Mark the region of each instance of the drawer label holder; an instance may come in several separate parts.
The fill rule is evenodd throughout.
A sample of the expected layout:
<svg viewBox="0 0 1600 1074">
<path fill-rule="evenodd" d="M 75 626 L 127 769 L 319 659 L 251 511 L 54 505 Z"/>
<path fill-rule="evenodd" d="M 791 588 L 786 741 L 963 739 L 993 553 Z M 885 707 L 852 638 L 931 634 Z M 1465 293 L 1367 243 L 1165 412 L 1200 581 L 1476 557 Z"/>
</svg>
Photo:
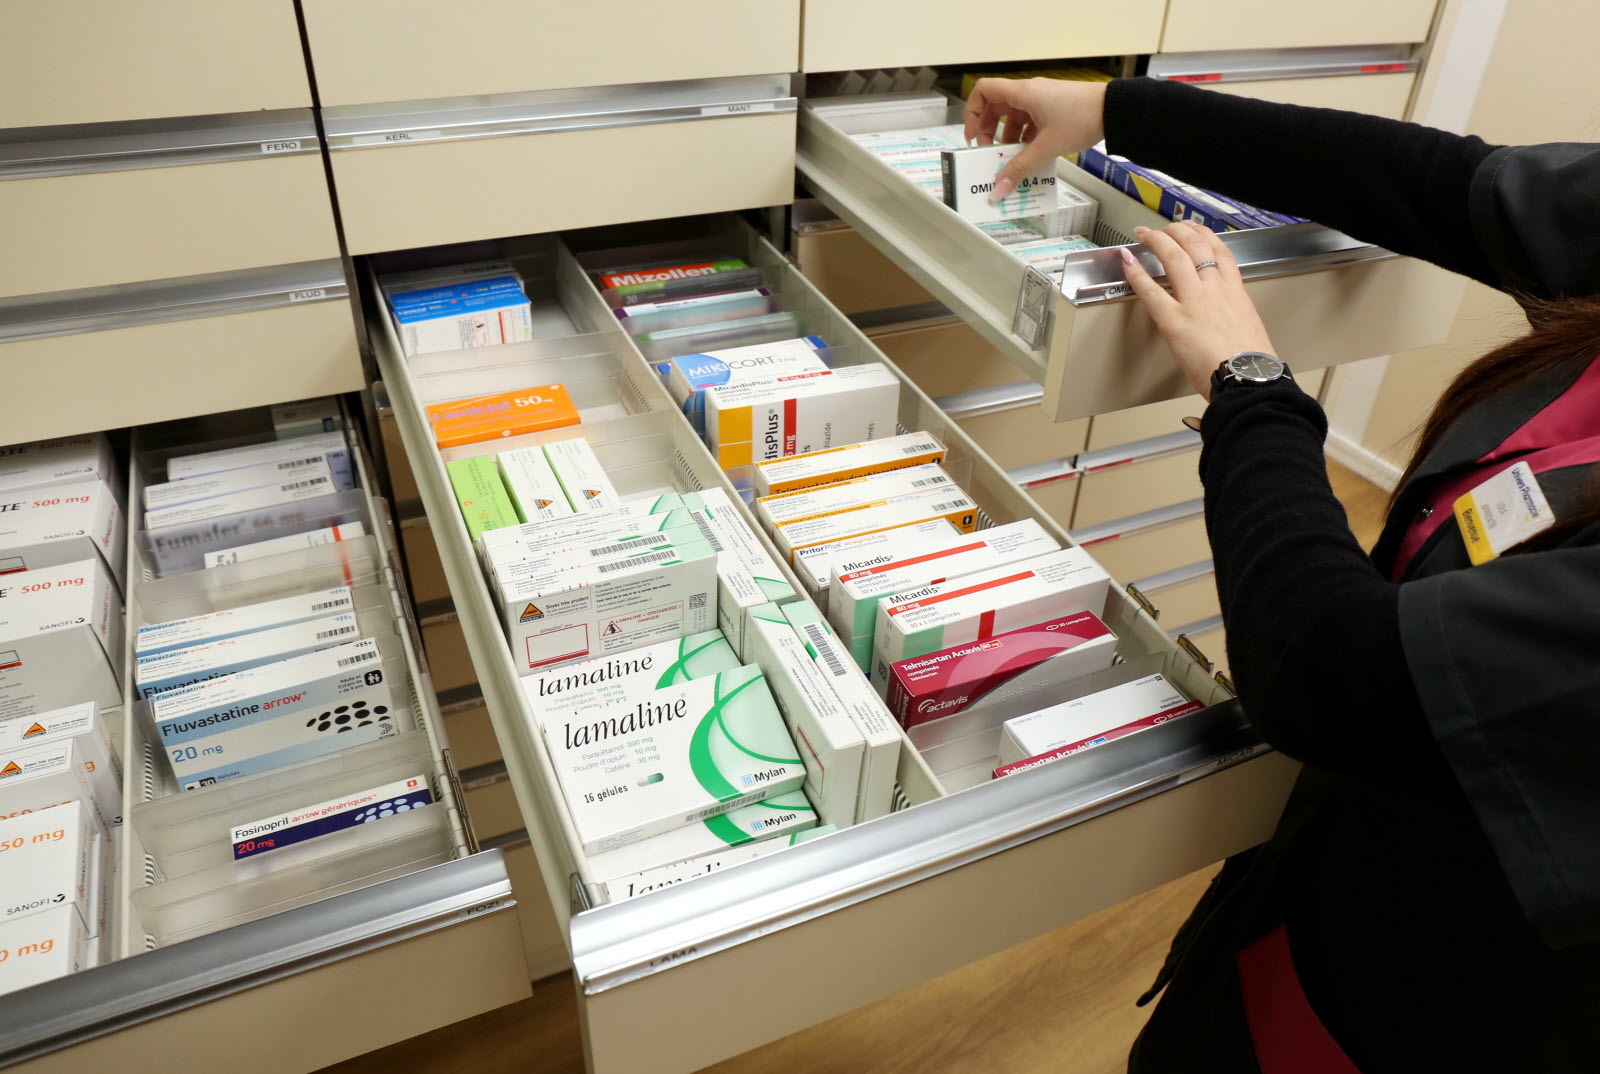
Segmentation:
<svg viewBox="0 0 1600 1074">
<path fill-rule="evenodd" d="M 1043 347 L 1049 338 L 1053 310 L 1050 302 L 1057 289 L 1050 278 L 1036 269 L 1031 267 L 1026 270 L 1022 280 L 1013 321 L 1013 333 L 1023 340 L 1033 349 L 1037 350 Z"/>
</svg>

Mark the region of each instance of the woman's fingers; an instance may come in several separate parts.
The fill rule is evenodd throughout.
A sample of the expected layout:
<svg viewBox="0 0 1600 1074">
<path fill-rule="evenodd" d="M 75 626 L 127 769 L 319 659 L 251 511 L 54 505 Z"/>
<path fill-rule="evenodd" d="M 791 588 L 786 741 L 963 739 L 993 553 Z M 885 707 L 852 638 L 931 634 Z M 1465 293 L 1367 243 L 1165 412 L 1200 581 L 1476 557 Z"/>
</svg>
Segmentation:
<svg viewBox="0 0 1600 1074">
<path fill-rule="evenodd" d="M 1163 231 L 1178 244 L 1189 258 L 1192 265 L 1197 266 L 1209 260 L 1214 260 L 1212 244 L 1196 225 L 1186 222 L 1180 222 L 1169 226 Z M 1201 285 L 1216 282 L 1219 278 L 1216 267 L 1209 267 L 1203 270 L 1196 269 L 1197 280 Z"/>
<path fill-rule="evenodd" d="M 1173 291 L 1180 300 L 1193 295 L 1199 283 L 1195 267 L 1196 262 L 1184 248 L 1167 232 L 1148 229 L 1136 229 L 1137 236 L 1160 260 Z"/>
<path fill-rule="evenodd" d="M 1136 295 L 1143 303 L 1159 327 L 1165 316 L 1177 305 L 1176 300 L 1155 281 L 1128 247 L 1122 247 L 1120 251 L 1127 280 Z"/>
<path fill-rule="evenodd" d="M 1230 248 L 1217 233 L 1208 227 L 1201 225 L 1196 228 L 1206 239 L 1209 248 L 1208 257 L 1217 261 L 1222 277 L 1231 281 L 1242 283 L 1242 276 L 1233 253 Z"/>
<path fill-rule="evenodd" d="M 964 114 L 964 136 L 968 144 L 989 145 L 994 143 L 1001 118 L 1011 111 L 1024 108 L 1021 85 L 1016 80 L 993 78 L 978 81 L 969 97 Z"/>
</svg>

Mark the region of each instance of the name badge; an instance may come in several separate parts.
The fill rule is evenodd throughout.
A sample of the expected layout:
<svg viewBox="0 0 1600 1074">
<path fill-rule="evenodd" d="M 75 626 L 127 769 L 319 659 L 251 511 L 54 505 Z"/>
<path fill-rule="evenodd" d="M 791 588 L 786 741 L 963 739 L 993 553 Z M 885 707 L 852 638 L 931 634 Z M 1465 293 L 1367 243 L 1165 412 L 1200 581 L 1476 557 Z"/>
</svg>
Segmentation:
<svg viewBox="0 0 1600 1074">
<path fill-rule="evenodd" d="M 1471 561 L 1475 565 L 1488 562 L 1512 547 L 1555 525 L 1555 517 L 1530 466 L 1523 461 L 1492 477 L 1455 501 L 1453 509 Z"/>
</svg>

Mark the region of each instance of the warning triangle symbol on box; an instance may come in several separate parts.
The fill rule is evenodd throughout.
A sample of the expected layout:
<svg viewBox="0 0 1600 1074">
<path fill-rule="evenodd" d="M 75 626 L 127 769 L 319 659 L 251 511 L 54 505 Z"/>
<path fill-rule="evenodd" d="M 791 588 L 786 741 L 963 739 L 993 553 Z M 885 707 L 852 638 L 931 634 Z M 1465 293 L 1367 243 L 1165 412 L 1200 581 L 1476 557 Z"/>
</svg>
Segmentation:
<svg viewBox="0 0 1600 1074">
<path fill-rule="evenodd" d="M 46 729 L 36 721 L 23 733 L 22 737 L 26 738 L 47 733 Z"/>
<path fill-rule="evenodd" d="M 540 509 L 546 508 L 552 505 L 554 501 L 551 499 L 542 499 L 536 499 L 536 506 Z"/>
<path fill-rule="evenodd" d="M 604 632 L 607 635 L 618 634 L 622 632 L 620 626 L 615 621 L 609 623 Z"/>
<path fill-rule="evenodd" d="M 587 500 L 591 500 L 602 495 L 601 490 L 595 489 L 580 489 L 586 501 Z"/>
<path fill-rule="evenodd" d="M 13 761 L 8 763 L 5 767 L 0 769 L 0 777 L 11 776 L 21 774 L 22 768 Z"/>
<path fill-rule="evenodd" d="M 519 617 L 519 622 L 527 622 L 536 619 L 542 618 L 544 614 L 535 604 L 529 602 Z"/>
</svg>

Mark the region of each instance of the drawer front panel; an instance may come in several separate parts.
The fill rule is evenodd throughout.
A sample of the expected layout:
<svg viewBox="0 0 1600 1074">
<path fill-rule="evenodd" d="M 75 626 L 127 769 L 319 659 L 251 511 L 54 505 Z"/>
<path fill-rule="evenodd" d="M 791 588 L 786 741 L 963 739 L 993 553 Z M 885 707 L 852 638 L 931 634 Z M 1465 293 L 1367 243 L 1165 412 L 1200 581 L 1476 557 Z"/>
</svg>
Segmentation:
<svg viewBox="0 0 1600 1074">
<path fill-rule="evenodd" d="M 933 302 L 933 296 L 899 269 L 851 228 L 831 229 L 794 235 L 793 252 L 797 266 L 825 297 L 847 314 Z"/>
<path fill-rule="evenodd" d="M 1199 498 L 1203 491 L 1198 474 L 1199 450 L 1190 450 L 1143 461 L 1136 461 L 1083 475 L 1073 523 L 1074 528 L 1094 526 L 1168 505 Z"/>
<path fill-rule="evenodd" d="M 1428 38 L 1436 0 L 1353 0 L 1349 2 L 1286 6 L 1265 0 L 1171 0 L 1160 50 L 1174 52 L 1403 43 L 1421 42 Z"/>
<path fill-rule="evenodd" d="M 1172 628 L 1208 619 L 1220 613 L 1219 601 L 1214 573 L 1207 573 L 1192 580 L 1144 594 L 1160 611 L 1160 622 Z"/>
<path fill-rule="evenodd" d="M 86 123 L 309 107 L 311 96 L 294 5 L 283 0 L 163 0 L 158 4 L 94 4 L 34 2 L 8 5 L 6 33 L 0 37 L 0 128 Z"/>
<path fill-rule="evenodd" d="M 659 7 L 632 0 L 607 5 L 528 3 L 523 0 L 461 0 L 444 13 L 429 0 L 308 0 L 302 5 L 322 104 L 335 106 L 611 84 L 624 72 L 629 81 L 664 81 L 796 70 L 800 0 L 749 3 L 742 0 L 691 0 L 674 6 L 668 19 Z"/>
<path fill-rule="evenodd" d="M 1415 76 L 1409 72 L 1371 75 L 1315 77 L 1255 81 L 1219 82 L 1205 86 L 1216 91 L 1278 103 L 1349 110 L 1394 119 L 1405 119 Z"/>
<path fill-rule="evenodd" d="M 1091 419 L 1086 449 L 1093 451 L 1174 433 L 1183 428 L 1182 419 L 1189 416 L 1198 417 L 1204 413 L 1206 403 L 1198 395 L 1189 395 L 1181 398 L 1125 410 L 1096 415 Z M 1302 374 L 1296 371 L 1295 376 L 1304 390 L 1314 397 L 1319 394 L 1324 376 L 1324 370 L 1314 370 Z"/>
<path fill-rule="evenodd" d="M 1158 574 L 1211 557 L 1203 515 L 1197 514 L 1170 524 L 1095 541 L 1085 545 L 1113 578 L 1124 583 Z M 1182 624 L 1165 620 L 1169 626 Z"/>
<path fill-rule="evenodd" d="M 976 17 L 970 5 L 954 0 L 926 0 L 912 11 L 894 0 L 806 0 L 801 62 L 804 72 L 1059 57 L 1145 53 L 1157 50 L 1166 4 L 1160 0 L 1129 0 L 1113 5 L 1069 0 L 1038 10 L 1037 17 L 1024 20 Z"/>
</svg>

